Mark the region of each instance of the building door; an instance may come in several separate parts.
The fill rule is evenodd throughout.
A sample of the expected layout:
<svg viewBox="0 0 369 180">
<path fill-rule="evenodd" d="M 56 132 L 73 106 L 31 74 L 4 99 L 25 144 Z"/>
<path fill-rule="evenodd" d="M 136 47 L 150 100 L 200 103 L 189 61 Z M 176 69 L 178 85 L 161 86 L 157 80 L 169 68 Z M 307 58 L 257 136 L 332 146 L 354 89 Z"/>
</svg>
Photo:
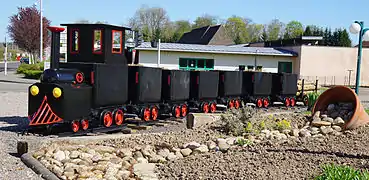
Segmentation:
<svg viewBox="0 0 369 180">
<path fill-rule="evenodd" d="M 282 72 L 287 73 L 292 73 L 292 62 L 278 62 L 278 73 L 284 73 Z"/>
</svg>

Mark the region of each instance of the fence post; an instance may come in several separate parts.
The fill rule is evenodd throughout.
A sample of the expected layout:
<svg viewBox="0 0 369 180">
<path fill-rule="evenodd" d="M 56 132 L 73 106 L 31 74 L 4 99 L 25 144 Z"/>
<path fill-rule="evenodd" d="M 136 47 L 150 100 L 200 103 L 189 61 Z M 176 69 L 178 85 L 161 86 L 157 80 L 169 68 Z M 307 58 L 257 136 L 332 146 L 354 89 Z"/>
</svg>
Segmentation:
<svg viewBox="0 0 369 180">
<path fill-rule="evenodd" d="M 315 87 L 315 92 L 317 92 L 318 88 L 318 80 L 316 80 Z"/>
<path fill-rule="evenodd" d="M 304 79 L 302 79 L 302 85 L 301 96 L 303 99 L 304 93 Z"/>
</svg>

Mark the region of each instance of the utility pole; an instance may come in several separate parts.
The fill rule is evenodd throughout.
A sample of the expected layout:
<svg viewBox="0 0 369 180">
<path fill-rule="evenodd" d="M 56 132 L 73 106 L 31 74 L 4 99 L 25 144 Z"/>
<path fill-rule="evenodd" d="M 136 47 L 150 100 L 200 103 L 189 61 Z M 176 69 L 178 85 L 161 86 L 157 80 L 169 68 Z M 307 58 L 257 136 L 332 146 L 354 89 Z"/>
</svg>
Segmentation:
<svg viewBox="0 0 369 180">
<path fill-rule="evenodd" d="M 5 36 L 5 41 L 4 45 L 5 49 L 4 58 L 4 72 L 6 76 L 7 74 L 7 43 L 6 38 Z"/>
<path fill-rule="evenodd" d="M 43 56 L 43 22 L 42 7 L 42 0 L 40 0 L 40 62 L 44 59 L 42 58 Z"/>
</svg>

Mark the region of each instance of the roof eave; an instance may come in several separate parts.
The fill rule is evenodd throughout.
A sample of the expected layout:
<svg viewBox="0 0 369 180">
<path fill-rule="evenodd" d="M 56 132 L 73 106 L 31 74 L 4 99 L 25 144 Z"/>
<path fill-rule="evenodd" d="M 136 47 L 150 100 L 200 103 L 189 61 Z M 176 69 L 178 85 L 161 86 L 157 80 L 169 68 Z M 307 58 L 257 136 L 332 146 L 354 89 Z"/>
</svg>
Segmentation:
<svg viewBox="0 0 369 180">
<path fill-rule="evenodd" d="M 295 54 L 283 54 L 267 53 L 263 53 L 257 52 L 259 53 L 249 52 L 229 52 L 211 51 L 191 50 L 173 49 L 162 49 L 161 47 L 160 51 L 178 52 L 189 52 L 206 53 L 224 54 L 240 54 L 253 55 L 257 55 L 274 56 L 280 56 L 293 57 L 297 57 L 297 55 Z M 153 51 L 157 51 L 157 49 L 155 48 L 136 48 L 136 50 L 142 50 Z"/>
</svg>

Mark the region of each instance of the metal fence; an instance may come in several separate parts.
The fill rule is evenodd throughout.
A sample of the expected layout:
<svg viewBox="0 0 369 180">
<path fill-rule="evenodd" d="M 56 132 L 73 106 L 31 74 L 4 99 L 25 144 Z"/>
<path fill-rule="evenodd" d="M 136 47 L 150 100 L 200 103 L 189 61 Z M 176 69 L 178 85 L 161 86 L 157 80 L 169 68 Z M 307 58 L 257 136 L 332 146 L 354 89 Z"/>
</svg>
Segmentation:
<svg viewBox="0 0 369 180">
<path fill-rule="evenodd" d="M 298 77 L 301 79 L 305 79 L 305 81 L 313 81 L 311 82 L 318 80 L 319 87 L 320 86 L 326 87 L 339 85 L 350 86 L 355 86 L 356 76 L 354 75 L 348 76 L 350 75 L 345 75 L 347 76 L 302 76 Z M 362 77 L 361 76 L 360 86 L 369 86 L 369 82 L 365 82 L 364 78 Z"/>
</svg>

